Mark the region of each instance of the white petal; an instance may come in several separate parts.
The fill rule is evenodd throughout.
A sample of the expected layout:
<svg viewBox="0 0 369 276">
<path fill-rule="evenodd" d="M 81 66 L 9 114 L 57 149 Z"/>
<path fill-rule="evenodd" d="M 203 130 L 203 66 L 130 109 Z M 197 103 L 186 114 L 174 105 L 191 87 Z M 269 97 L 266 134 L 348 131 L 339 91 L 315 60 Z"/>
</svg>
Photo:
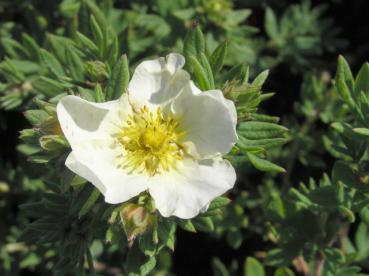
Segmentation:
<svg viewBox="0 0 369 276">
<path fill-rule="evenodd" d="M 57 110 L 57 115 L 63 131 L 72 148 L 72 152 L 68 157 L 66 161 L 66 166 L 75 173 L 86 179 L 99 189 L 104 194 L 106 202 L 114 204 L 126 201 L 148 188 L 147 180 L 144 176 L 140 176 L 135 174 L 127 174 L 125 170 L 120 166 L 123 162 L 121 155 L 123 150 L 114 142 L 112 135 L 122 127 L 128 115 L 132 111 L 128 101 L 128 95 L 125 94 L 118 100 L 101 104 L 89 102 L 74 96 L 68 96 L 64 98 L 58 103 Z"/>
<path fill-rule="evenodd" d="M 153 60 L 145 61 L 138 65 L 129 84 L 128 89 L 131 103 L 135 106 L 140 107 L 147 105 L 150 107 L 154 107 L 166 104 L 169 100 L 174 98 L 187 83 L 189 82 L 190 78 L 189 74 L 185 71 L 181 69 L 184 65 L 185 62 L 184 57 L 178 54 L 170 54 L 165 58 L 160 58 Z"/>
<path fill-rule="evenodd" d="M 236 179 L 235 171 L 228 161 L 220 159 L 210 159 L 198 161 L 197 162 L 190 159 L 186 159 L 180 163 L 176 171 L 161 175 L 155 176 L 150 180 L 149 191 L 155 202 L 155 205 L 163 217 L 176 216 L 183 219 L 188 219 L 194 217 L 204 210 L 213 199 L 223 194 L 228 190 L 232 188 Z"/>
<path fill-rule="evenodd" d="M 95 139 L 100 135 L 98 130 L 101 124 L 108 112 L 118 101 L 114 101 L 102 103 L 97 103 L 89 102 L 76 96 L 66 96 L 60 100 L 57 106 L 57 114 L 59 122 L 65 136 L 73 148 L 74 144 L 80 143 L 90 139 Z"/>
<path fill-rule="evenodd" d="M 81 176 L 90 182 L 104 194 L 106 202 L 113 204 L 122 203 L 136 196 L 148 188 L 147 177 L 131 173 L 132 174 L 127 174 L 123 168 L 118 167 L 119 163 L 117 157 L 119 153 L 114 147 L 101 141 L 91 141 L 75 148 L 68 157 L 66 162 L 66 166 L 75 173 Z"/>
<path fill-rule="evenodd" d="M 197 158 L 211 158 L 218 155 L 228 153 L 237 141 L 236 125 L 237 121 L 237 116 L 235 106 L 233 102 L 225 98 L 220 90 L 213 90 L 202 92 L 192 83 L 185 87 L 181 93 L 173 100 L 172 107 L 172 111 L 176 117 L 180 118 L 180 129 L 187 133 L 183 138 L 182 144 L 184 145 L 188 153 Z"/>
</svg>

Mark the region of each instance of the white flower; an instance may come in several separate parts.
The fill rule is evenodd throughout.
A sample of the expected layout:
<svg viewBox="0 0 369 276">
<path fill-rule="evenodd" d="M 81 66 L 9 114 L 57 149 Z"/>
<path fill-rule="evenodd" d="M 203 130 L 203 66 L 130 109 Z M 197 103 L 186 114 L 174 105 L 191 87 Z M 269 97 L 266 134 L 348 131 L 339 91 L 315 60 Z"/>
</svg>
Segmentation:
<svg viewBox="0 0 369 276">
<path fill-rule="evenodd" d="M 228 161 L 221 158 L 230 150 L 237 140 L 236 129 L 237 116 L 233 102 L 224 98 L 220 89 L 202 92 L 193 84 L 188 73 L 182 69 L 185 62 L 184 57 L 178 54 L 171 54 L 166 57 L 143 62 L 136 69 L 126 93 L 118 100 L 102 103 L 92 103 L 75 96 L 67 96 L 61 99 L 57 106 L 57 114 L 62 129 L 73 150 L 66 160 L 66 167 L 89 181 L 99 189 L 108 203 L 117 204 L 128 200 L 147 190 L 154 200 L 156 207 L 163 216 L 167 217 L 172 215 L 185 219 L 191 218 L 205 210 L 211 201 L 233 187 L 236 177 L 234 169 Z"/>
</svg>

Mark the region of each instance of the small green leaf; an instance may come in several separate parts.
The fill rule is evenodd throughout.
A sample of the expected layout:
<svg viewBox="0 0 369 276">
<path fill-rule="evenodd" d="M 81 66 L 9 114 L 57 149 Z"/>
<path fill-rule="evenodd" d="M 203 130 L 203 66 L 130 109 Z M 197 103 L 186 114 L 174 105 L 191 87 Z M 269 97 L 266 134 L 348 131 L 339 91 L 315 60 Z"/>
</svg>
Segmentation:
<svg viewBox="0 0 369 276">
<path fill-rule="evenodd" d="M 346 207 L 341 205 L 341 206 L 338 207 L 338 209 L 342 215 L 346 217 L 350 223 L 354 223 L 355 221 L 355 215 L 351 210 Z"/>
<path fill-rule="evenodd" d="M 40 52 L 40 48 L 36 41 L 30 36 L 26 33 L 22 33 L 22 40 L 24 47 L 28 54 L 28 57 L 32 60 L 38 61 L 39 59 Z"/>
<path fill-rule="evenodd" d="M 271 172 L 284 173 L 285 171 L 285 169 L 267 160 L 261 158 L 255 155 L 250 153 L 246 153 L 247 157 L 254 167 L 262 171 Z"/>
<path fill-rule="evenodd" d="M 290 269 L 286 267 L 287 268 L 281 268 L 277 269 L 277 270 L 274 274 L 274 276 L 293 276 L 295 275 L 294 272 Z"/>
<path fill-rule="evenodd" d="M 100 58 L 103 58 L 105 51 L 105 38 L 102 30 L 97 22 L 95 17 L 92 14 L 90 18 L 91 26 L 92 33 L 94 37 L 94 38 L 97 43 L 99 50 Z"/>
<path fill-rule="evenodd" d="M 153 238 L 153 234 L 152 230 L 147 230 L 143 235 L 139 237 L 139 247 L 142 252 L 146 255 L 152 257 L 150 256 L 154 256 L 157 252 L 157 246 L 154 241 Z"/>
<path fill-rule="evenodd" d="M 364 136 L 369 137 L 369 129 L 367 128 L 353 128 L 352 131 L 360 135 Z"/>
<path fill-rule="evenodd" d="M 56 58 L 56 57 L 46 50 L 45 49 L 41 49 L 40 51 L 41 59 L 53 75 L 54 77 L 58 78 L 62 76 L 65 76 L 65 73 L 63 68 L 61 64 Z"/>
<path fill-rule="evenodd" d="M 287 132 L 289 130 L 288 129 L 280 125 L 265 122 L 247 121 L 248 122 L 243 122 L 239 124 L 237 131 L 237 132 L 243 136 L 248 139 L 264 139 L 276 137 L 281 135 Z"/>
<path fill-rule="evenodd" d="M 113 41 L 111 43 L 107 52 L 107 59 L 109 63 L 109 65 L 113 66 L 118 57 L 119 51 L 119 44 L 118 37 L 116 36 L 114 36 Z"/>
<path fill-rule="evenodd" d="M 270 38 L 274 39 L 278 38 L 278 32 L 279 34 L 278 27 L 278 23 L 275 15 L 272 9 L 268 8 L 267 7 L 265 15 L 265 19 L 264 24 L 266 32 Z"/>
<path fill-rule="evenodd" d="M 194 232 L 195 234 L 196 230 L 196 229 L 191 220 L 188 220 L 178 219 L 177 222 L 178 225 L 183 229 L 190 232 Z"/>
<path fill-rule="evenodd" d="M 359 180 L 352 170 L 345 162 L 341 161 L 337 161 L 334 165 L 332 171 L 332 179 L 335 184 L 339 181 L 340 181 L 348 187 L 364 190 L 369 190 L 369 187 L 367 187 L 363 184 L 359 182 Z"/>
<path fill-rule="evenodd" d="M 86 214 L 92 209 L 99 198 L 100 194 L 99 189 L 98 191 L 95 187 L 91 192 L 84 204 L 83 203 L 82 207 L 79 212 L 78 215 L 79 218 L 85 215 Z"/>
<path fill-rule="evenodd" d="M 175 240 L 175 236 L 176 226 L 175 222 L 169 219 L 164 219 L 158 223 L 158 233 L 160 241 L 163 244 L 172 250 L 174 250 Z"/>
<path fill-rule="evenodd" d="M 214 276 L 228 276 L 230 275 L 226 267 L 218 258 L 214 258 L 212 261 L 212 268 Z"/>
<path fill-rule="evenodd" d="M 81 33 L 77 32 L 76 31 L 77 38 L 80 45 L 79 45 L 81 49 L 88 50 L 92 55 L 97 56 L 98 56 L 99 50 L 98 46 L 92 41 L 87 37 Z"/>
<path fill-rule="evenodd" d="M 207 210 L 208 211 L 212 211 L 218 209 L 223 208 L 228 205 L 231 201 L 229 198 L 222 196 L 215 198 L 210 204 Z"/>
<path fill-rule="evenodd" d="M 241 232 L 237 230 L 238 231 L 229 231 L 226 236 L 227 243 L 235 250 L 239 248 L 241 245 L 243 241 L 243 237 Z"/>
<path fill-rule="evenodd" d="M 199 60 L 205 71 L 207 76 L 207 80 L 209 81 L 209 89 L 211 89 L 215 88 L 214 82 L 214 78 L 212 69 L 206 56 L 203 52 L 200 52 L 198 56 L 199 56 Z"/>
<path fill-rule="evenodd" d="M 127 57 L 126 55 L 123 55 L 116 63 L 113 68 L 106 90 L 106 98 L 107 100 L 111 100 L 118 99 L 126 90 L 128 86 L 130 76 Z"/>
<path fill-rule="evenodd" d="M 188 58 L 188 63 L 191 69 L 192 67 L 194 74 L 194 75 L 198 85 L 201 90 L 206 91 L 210 89 L 211 89 L 211 84 L 208 78 L 206 71 L 199 61 L 192 55 L 191 54 Z"/>
<path fill-rule="evenodd" d="M 227 40 L 219 45 L 218 46 L 214 51 L 210 57 L 209 61 L 214 74 L 216 74 L 220 72 L 223 66 L 225 59 L 227 55 L 227 51 L 228 45 Z"/>
<path fill-rule="evenodd" d="M 50 116 L 46 111 L 40 110 L 29 110 L 25 112 L 24 113 L 24 114 L 28 121 L 34 126 L 39 126 L 45 121 L 50 118 Z"/>
<path fill-rule="evenodd" d="M 244 276 L 265 276 L 265 272 L 263 267 L 260 262 L 256 259 L 252 257 L 248 257 L 245 262 L 244 267 Z"/>
<path fill-rule="evenodd" d="M 269 70 L 264 70 L 266 71 L 261 72 L 254 80 L 251 84 L 251 86 L 256 87 L 257 87 L 261 88 L 264 83 L 266 80 L 269 74 Z"/>
<path fill-rule="evenodd" d="M 66 49 L 66 54 L 65 52 L 66 60 L 68 65 L 68 69 L 72 78 L 82 81 L 83 80 L 84 70 L 84 65 L 82 60 L 78 54 L 77 53 L 73 46 L 67 46 Z"/>
<path fill-rule="evenodd" d="M 355 107 L 355 104 L 353 96 L 354 80 L 349 66 L 345 59 L 341 56 L 339 56 L 336 77 L 336 86 L 343 100 L 351 107 Z"/>
<path fill-rule="evenodd" d="M 358 95 L 359 95 L 360 92 L 364 92 L 365 94 L 369 94 L 369 63 L 367 62 L 363 64 L 358 74 L 357 75 L 355 82 L 355 94 Z"/>
<path fill-rule="evenodd" d="M 95 98 L 96 102 L 105 102 L 105 96 L 103 92 L 102 88 L 100 84 L 97 84 L 95 87 Z"/>
<path fill-rule="evenodd" d="M 195 228 L 198 230 L 206 232 L 212 232 L 214 229 L 214 224 L 211 218 L 209 217 L 196 217 L 196 218 L 192 220 L 192 222 Z"/>
<path fill-rule="evenodd" d="M 187 59 L 191 55 L 196 57 L 200 52 L 206 52 L 204 35 L 203 34 L 199 26 L 190 29 L 187 33 L 184 40 L 184 53 Z"/>
</svg>

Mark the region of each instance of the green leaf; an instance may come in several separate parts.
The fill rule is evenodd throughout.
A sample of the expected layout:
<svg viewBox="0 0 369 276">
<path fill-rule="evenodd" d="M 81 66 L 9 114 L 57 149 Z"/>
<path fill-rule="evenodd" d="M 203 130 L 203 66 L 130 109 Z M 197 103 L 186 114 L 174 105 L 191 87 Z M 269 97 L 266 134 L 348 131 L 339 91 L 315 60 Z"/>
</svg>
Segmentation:
<svg viewBox="0 0 369 276">
<path fill-rule="evenodd" d="M 43 62 L 47 67 L 54 77 L 58 78 L 62 76 L 65 76 L 65 73 L 63 68 L 61 64 L 56 58 L 56 57 L 46 50 L 45 49 L 41 49 L 40 52 L 41 59 Z"/>
<path fill-rule="evenodd" d="M 196 13 L 195 9 L 190 8 L 188 9 L 176 10 L 172 11 L 172 14 L 176 17 L 181 20 L 188 20 L 192 19 L 195 15 Z"/>
<path fill-rule="evenodd" d="M 10 38 L 5 37 L 1 39 L 1 45 L 4 49 L 9 57 L 16 59 L 19 59 L 23 57 L 28 55 L 20 43 L 15 40 Z"/>
<path fill-rule="evenodd" d="M 91 28 L 94 38 L 97 43 L 99 50 L 99 55 L 101 59 L 104 57 L 105 49 L 105 38 L 102 30 L 93 15 L 92 14 L 90 18 L 91 24 Z"/>
<path fill-rule="evenodd" d="M 158 224 L 158 233 L 160 241 L 163 244 L 172 250 L 174 250 L 175 238 L 176 225 L 175 222 L 169 219 L 162 219 Z"/>
<path fill-rule="evenodd" d="M 353 128 L 352 131 L 360 135 L 364 136 L 369 137 L 369 129 L 367 128 Z"/>
<path fill-rule="evenodd" d="M 275 15 L 272 9 L 268 8 L 266 10 L 265 16 L 265 20 L 264 24 L 266 32 L 270 38 L 275 39 L 277 39 L 279 31 L 278 30 L 278 23 Z"/>
<path fill-rule="evenodd" d="M 69 88 L 73 87 L 73 85 L 62 82 L 61 81 L 52 79 L 47 77 L 41 76 L 41 77 L 35 80 L 32 84 L 33 87 L 40 92 L 45 95 L 49 97 L 53 97 L 60 94 L 64 92 Z"/>
<path fill-rule="evenodd" d="M 243 122 L 239 124 L 237 131 L 239 134 L 248 139 L 264 139 L 276 137 L 281 135 L 287 132 L 289 130 L 288 129 L 280 125 L 265 122 L 247 121 L 248 122 Z"/>
<path fill-rule="evenodd" d="M 83 80 L 84 70 L 84 64 L 82 60 L 77 53 L 73 46 L 67 46 L 66 49 L 66 54 L 65 52 L 66 60 L 68 65 L 68 69 L 72 78 L 82 81 Z"/>
<path fill-rule="evenodd" d="M 153 231 L 151 230 L 147 230 L 143 235 L 139 237 L 139 247 L 142 252 L 146 255 L 152 257 L 150 256 L 154 256 L 157 252 L 157 246 L 154 241 L 153 236 Z"/>
<path fill-rule="evenodd" d="M 220 72 L 223 66 L 225 59 L 227 55 L 227 51 L 228 45 L 227 41 L 226 41 L 222 43 L 218 45 L 218 46 L 214 51 L 210 57 L 209 61 L 214 74 L 216 74 Z"/>
<path fill-rule="evenodd" d="M 248 257 L 245 262 L 244 267 L 244 276 L 265 276 L 265 272 L 263 267 L 260 262 L 256 259 L 252 257 Z"/>
<path fill-rule="evenodd" d="M 92 209 L 99 198 L 100 194 L 99 189 L 98 191 L 95 187 L 91 192 L 87 199 L 78 213 L 78 216 L 79 218 L 83 216 L 89 212 Z"/>
<path fill-rule="evenodd" d="M 105 96 L 103 92 L 102 88 L 100 84 L 97 84 L 95 87 L 95 98 L 96 102 L 101 103 L 101 102 L 105 102 Z"/>
<path fill-rule="evenodd" d="M 255 155 L 250 153 L 246 153 L 247 157 L 254 167 L 262 171 L 271 172 L 284 173 L 285 171 L 285 169 L 267 160 L 261 158 Z"/>
<path fill-rule="evenodd" d="M 128 63 L 127 56 L 123 55 L 116 63 L 113 68 L 105 93 L 106 93 L 106 98 L 107 100 L 111 100 L 118 99 L 126 90 L 128 86 L 130 76 Z"/>
<path fill-rule="evenodd" d="M 210 204 L 207 210 L 208 211 L 212 211 L 218 209 L 223 208 L 228 205 L 231 201 L 229 198 L 222 196 L 215 198 Z"/>
<path fill-rule="evenodd" d="M 178 225 L 183 229 L 187 231 L 195 233 L 196 231 L 196 229 L 191 220 L 188 220 L 178 219 L 177 222 Z"/>
<path fill-rule="evenodd" d="M 367 245 L 369 241 L 369 230 L 368 226 L 364 223 L 360 223 L 356 232 L 355 237 L 355 243 L 357 248 L 358 254 L 356 258 L 359 261 L 365 259 L 369 256 L 369 249 Z"/>
<path fill-rule="evenodd" d="M 91 52 L 89 53 L 95 56 L 98 56 L 99 50 L 98 46 L 92 41 L 87 37 L 81 33 L 78 32 L 76 33 L 80 48 L 84 50 Z"/>
<path fill-rule="evenodd" d="M 241 245 L 243 241 L 243 237 L 241 232 L 237 230 L 235 231 L 228 231 L 226 237 L 227 242 L 234 250 L 238 249 Z"/>
<path fill-rule="evenodd" d="M 341 56 L 339 56 L 336 77 L 336 86 L 343 100 L 351 107 L 355 107 L 355 104 L 353 96 L 354 80 L 349 66 L 345 59 Z"/>
<path fill-rule="evenodd" d="M 355 94 L 357 95 L 361 92 L 363 92 L 368 95 L 369 93 L 369 63 L 367 62 L 363 64 L 358 74 L 357 75 L 355 82 Z"/>
<path fill-rule="evenodd" d="M 39 141 L 41 148 L 42 148 L 47 151 L 57 151 L 64 150 L 70 147 L 64 136 L 56 135 L 45 135 L 41 137 L 40 137 Z"/>
<path fill-rule="evenodd" d="M 228 276 L 230 275 L 225 265 L 217 258 L 213 258 L 212 263 L 212 268 L 214 276 Z"/>
<path fill-rule="evenodd" d="M 214 231 L 214 224 L 211 218 L 209 217 L 196 217 L 196 218 L 192 220 L 192 222 L 195 228 L 198 230 L 206 232 L 210 232 Z"/>
<path fill-rule="evenodd" d="M 139 249 L 137 245 L 135 245 L 130 249 L 128 250 L 127 261 L 126 260 L 127 270 L 127 275 L 130 276 L 143 276 L 147 275 L 155 268 L 156 264 L 156 258 L 154 257 L 146 257 Z"/>
<path fill-rule="evenodd" d="M 279 268 L 274 274 L 274 276 L 293 276 L 295 275 L 293 271 L 290 269 L 286 267 L 287 268 Z"/>
<path fill-rule="evenodd" d="M 365 207 L 361 209 L 360 212 L 360 216 L 362 220 L 367 226 L 368 228 L 369 226 L 369 208 L 367 207 Z"/>
<path fill-rule="evenodd" d="M 355 215 L 351 210 L 344 206 L 339 206 L 338 209 L 341 214 L 347 218 L 350 223 L 354 223 L 355 221 Z"/>
<path fill-rule="evenodd" d="M 209 81 L 210 89 L 216 88 L 215 87 L 214 82 L 214 78 L 213 74 L 212 69 L 206 56 L 203 52 L 200 52 L 198 56 L 199 56 L 199 60 L 205 71 L 207 76 L 207 80 Z"/>
<path fill-rule="evenodd" d="M 266 71 L 261 72 L 254 80 L 251 84 L 251 86 L 256 87 L 257 87 L 261 88 L 264 83 L 266 80 L 269 74 L 269 70 L 264 70 Z"/>
<path fill-rule="evenodd" d="M 119 44 L 118 37 L 116 36 L 114 36 L 113 41 L 111 43 L 107 52 L 107 59 L 109 63 L 109 65 L 113 66 L 118 57 L 119 51 Z"/>
<path fill-rule="evenodd" d="M 107 21 L 106 20 L 106 16 L 98 6 L 92 1 L 87 0 L 86 3 L 89 11 L 91 15 L 93 15 L 99 27 L 103 32 L 108 29 Z"/>
<path fill-rule="evenodd" d="M 24 113 L 24 114 L 28 121 L 34 126 L 39 126 L 45 121 L 50 118 L 50 116 L 46 111 L 40 110 L 29 110 L 25 112 Z"/>
<path fill-rule="evenodd" d="M 92 185 L 88 183 L 83 186 L 83 187 L 73 199 L 72 205 L 71 208 L 71 213 L 75 213 L 79 215 L 84 205 L 85 206 L 86 206 L 84 211 L 82 212 L 84 213 L 95 203 L 94 201 L 97 196 L 95 190 L 97 189 L 92 186 Z"/>
<path fill-rule="evenodd" d="M 302 245 L 301 241 L 293 241 L 287 244 L 286 244 L 281 248 L 276 248 L 269 251 L 267 255 L 266 262 L 268 265 L 275 266 L 286 266 L 290 265 L 290 262 L 298 255 L 301 250 Z"/>
<path fill-rule="evenodd" d="M 195 57 L 201 52 L 205 53 L 206 52 L 204 35 L 203 34 L 199 26 L 196 26 L 188 31 L 185 37 L 184 42 L 184 53 L 187 59 L 191 55 Z"/>
<path fill-rule="evenodd" d="M 188 63 L 189 65 L 193 70 L 196 81 L 199 86 L 200 89 L 204 91 L 211 89 L 211 84 L 208 78 L 206 71 L 199 61 L 192 55 L 191 54 L 188 58 Z"/>
<path fill-rule="evenodd" d="M 340 181 L 347 186 L 351 188 L 359 189 L 364 190 L 369 190 L 369 187 L 367 187 L 363 184 L 359 182 L 359 180 L 352 170 L 345 162 L 341 161 L 337 161 L 334 165 L 332 171 L 332 179 L 335 184 L 339 181 Z"/>
<path fill-rule="evenodd" d="M 27 52 L 29 58 L 32 60 L 38 61 L 39 60 L 40 52 L 40 48 L 36 41 L 30 36 L 26 33 L 22 33 L 22 40 L 24 47 L 24 48 Z"/>
<path fill-rule="evenodd" d="M 268 205 L 266 214 L 272 219 L 275 220 L 281 220 L 285 218 L 286 216 L 286 211 L 285 207 L 281 198 L 278 193 L 278 195 L 276 195 Z"/>
</svg>

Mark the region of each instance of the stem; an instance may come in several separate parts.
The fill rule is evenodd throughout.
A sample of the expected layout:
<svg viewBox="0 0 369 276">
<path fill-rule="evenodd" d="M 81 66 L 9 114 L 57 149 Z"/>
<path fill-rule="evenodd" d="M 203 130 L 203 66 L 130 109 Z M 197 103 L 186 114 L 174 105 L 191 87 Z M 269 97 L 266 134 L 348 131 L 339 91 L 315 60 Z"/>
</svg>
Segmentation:
<svg viewBox="0 0 369 276">
<path fill-rule="evenodd" d="M 324 266 L 325 260 L 325 256 L 320 252 L 316 259 L 315 263 L 314 270 L 313 274 L 310 276 L 320 276 L 322 272 L 322 270 Z"/>
<path fill-rule="evenodd" d="M 286 166 L 286 172 L 283 176 L 283 192 L 287 192 L 288 190 L 291 186 L 290 178 L 296 162 L 295 162 L 299 152 L 300 146 L 300 140 L 297 138 L 298 139 L 294 139 L 294 141 L 291 147 L 291 151 L 290 158 Z M 329 101 L 331 97 L 331 93 L 327 93 L 324 98 L 320 106 L 318 106 L 315 113 L 310 117 L 306 118 L 303 124 L 299 130 L 298 133 L 297 137 L 299 137 L 304 136 L 308 133 L 316 121 L 319 119 L 320 115 L 324 110 L 326 105 Z"/>
<path fill-rule="evenodd" d="M 285 190 L 286 191 L 290 188 L 291 184 L 290 181 L 291 174 L 293 170 L 298 153 L 299 153 L 300 143 L 299 139 L 295 139 L 291 147 L 291 151 L 290 158 L 286 166 L 286 172 L 283 176 L 284 191 Z M 307 118 L 300 129 L 298 135 L 296 136 L 302 136 L 306 135 L 319 116 L 320 112 L 319 113 L 317 112 L 313 117 Z"/>
<path fill-rule="evenodd" d="M 89 271 L 89 275 L 93 276 L 94 274 L 95 276 L 94 265 L 94 264 L 92 256 L 90 249 L 87 249 L 86 255 L 88 266 Z"/>
</svg>

